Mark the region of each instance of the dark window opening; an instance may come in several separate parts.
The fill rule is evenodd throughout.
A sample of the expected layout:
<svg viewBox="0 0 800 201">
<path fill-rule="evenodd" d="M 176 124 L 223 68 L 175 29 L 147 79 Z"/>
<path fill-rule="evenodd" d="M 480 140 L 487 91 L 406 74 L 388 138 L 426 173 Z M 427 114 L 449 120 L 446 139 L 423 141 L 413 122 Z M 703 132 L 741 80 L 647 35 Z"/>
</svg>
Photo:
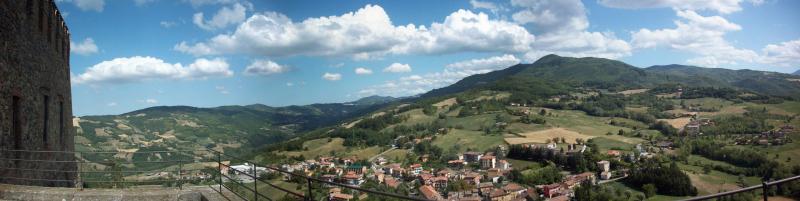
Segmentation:
<svg viewBox="0 0 800 201">
<path fill-rule="evenodd" d="M 27 13 L 30 17 L 33 13 L 33 5 L 34 1 L 33 0 L 29 0 L 27 1 L 26 2 L 26 7 Z"/>
<path fill-rule="evenodd" d="M 39 7 L 39 15 L 38 13 L 39 19 L 39 31 L 44 31 L 45 16 L 44 11 L 44 2 L 40 3 L 38 7 Z"/>
<path fill-rule="evenodd" d="M 50 100 L 49 96 L 45 95 L 43 101 L 43 137 L 43 144 L 46 149 L 48 146 L 48 130 L 49 124 L 48 126 L 49 120 L 49 100 Z"/>
<path fill-rule="evenodd" d="M 64 118 L 64 103 L 63 101 L 59 101 L 59 139 L 62 150 L 66 150 L 66 145 L 64 141 L 64 130 L 65 128 L 64 123 L 65 125 Z"/>
<path fill-rule="evenodd" d="M 20 150 L 22 145 L 21 142 L 22 138 L 20 109 L 20 97 L 16 96 L 13 96 L 12 105 L 12 126 L 13 146 L 14 150 Z"/>
</svg>

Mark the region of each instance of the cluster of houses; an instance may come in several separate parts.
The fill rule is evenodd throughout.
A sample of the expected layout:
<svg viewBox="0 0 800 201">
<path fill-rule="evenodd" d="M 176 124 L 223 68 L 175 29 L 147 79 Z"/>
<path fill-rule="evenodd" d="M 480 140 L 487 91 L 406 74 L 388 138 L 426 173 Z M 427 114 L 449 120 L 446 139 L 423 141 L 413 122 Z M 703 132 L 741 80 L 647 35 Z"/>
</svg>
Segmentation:
<svg viewBox="0 0 800 201">
<path fill-rule="evenodd" d="M 785 125 L 780 127 L 773 130 L 763 132 L 759 134 L 741 135 L 734 140 L 734 144 L 739 145 L 781 145 L 793 142 L 788 136 L 789 134 L 795 132 L 795 128 L 790 125 Z"/>
<path fill-rule="evenodd" d="M 552 201 L 565 201 L 574 196 L 573 189 L 577 187 L 586 180 L 592 183 L 597 183 L 595 173 L 591 172 L 587 172 L 579 174 L 573 175 L 569 175 L 561 182 L 550 184 L 537 186 L 537 188 L 542 190 L 542 196 Z"/>
<path fill-rule="evenodd" d="M 684 132 L 688 135 L 702 135 L 701 128 L 703 126 L 708 126 L 713 125 L 716 123 L 715 122 L 707 118 L 692 118 L 692 120 L 684 126 L 683 131 Z"/>
<path fill-rule="evenodd" d="M 520 201 L 528 199 L 542 197 L 554 200 L 566 200 L 573 195 L 572 190 L 585 181 L 596 182 L 596 174 L 590 172 L 574 175 L 568 175 L 565 180 L 554 184 L 536 186 L 535 188 L 527 188 L 517 183 L 509 182 L 506 178 L 513 167 L 508 161 L 500 159 L 492 152 L 465 152 L 456 159 L 448 162 L 447 167 L 435 169 L 419 164 L 409 164 L 389 163 L 384 157 L 377 157 L 369 167 L 354 163 L 354 158 L 321 157 L 316 160 L 309 160 L 292 165 L 283 165 L 283 169 L 289 171 L 304 170 L 310 175 L 317 175 L 320 179 L 331 182 L 354 186 L 361 186 L 365 181 L 370 180 L 392 189 L 396 189 L 404 185 L 407 189 L 411 189 L 412 195 L 432 200 L 487 201 Z M 342 201 L 362 199 L 367 195 L 362 193 L 346 193 L 337 187 L 328 185 L 329 189 L 329 199 Z M 600 174 L 602 179 L 607 179 L 611 177 L 610 162 L 602 161 L 597 164 L 601 166 Z M 449 185 L 457 185 L 462 187 L 455 187 L 448 188 Z"/>
</svg>

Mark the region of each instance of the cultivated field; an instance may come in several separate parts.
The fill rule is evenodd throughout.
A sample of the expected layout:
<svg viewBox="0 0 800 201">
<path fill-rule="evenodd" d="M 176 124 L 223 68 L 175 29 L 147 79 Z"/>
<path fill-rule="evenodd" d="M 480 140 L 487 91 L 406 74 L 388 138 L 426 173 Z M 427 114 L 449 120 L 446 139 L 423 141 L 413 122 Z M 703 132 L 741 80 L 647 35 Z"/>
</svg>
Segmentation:
<svg viewBox="0 0 800 201">
<path fill-rule="evenodd" d="M 683 118 L 667 119 L 658 119 L 658 121 L 664 121 L 668 123 L 673 127 L 678 129 L 682 128 L 686 125 L 691 121 L 691 118 L 689 117 L 681 117 Z"/>
<path fill-rule="evenodd" d="M 619 92 L 620 94 L 627 95 L 642 93 L 643 93 L 649 90 L 650 89 L 634 89 L 632 90 L 627 90 Z"/>
<path fill-rule="evenodd" d="M 450 106 L 456 104 L 457 102 L 456 98 L 451 98 L 444 100 L 434 104 L 432 105 L 438 108 L 440 108 Z"/>
<path fill-rule="evenodd" d="M 576 143 L 576 139 L 580 138 L 586 140 L 594 137 L 592 136 L 584 135 L 574 131 L 569 130 L 562 128 L 554 128 L 546 130 L 529 132 L 519 134 L 526 137 L 505 138 L 505 141 L 509 144 L 516 144 L 539 143 L 546 143 L 547 139 L 560 138 L 565 138 L 567 143 Z"/>
</svg>

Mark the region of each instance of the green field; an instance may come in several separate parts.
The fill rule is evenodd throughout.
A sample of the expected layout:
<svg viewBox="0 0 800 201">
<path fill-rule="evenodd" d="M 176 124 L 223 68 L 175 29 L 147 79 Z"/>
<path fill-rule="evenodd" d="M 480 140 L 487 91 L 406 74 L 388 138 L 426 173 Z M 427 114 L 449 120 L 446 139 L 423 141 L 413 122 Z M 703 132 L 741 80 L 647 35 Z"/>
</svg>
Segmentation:
<svg viewBox="0 0 800 201">
<path fill-rule="evenodd" d="M 611 186 L 611 187 L 616 189 L 620 189 L 624 191 L 631 191 L 634 196 L 631 197 L 635 198 L 637 194 L 641 194 L 642 196 L 644 195 L 642 192 L 635 189 L 629 187 L 618 181 L 613 181 L 615 182 L 611 182 L 603 184 L 601 185 L 606 185 Z M 665 195 L 657 195 L 653 196 L 644 200 L 651 201 L 667 201 L 678 200 L 688 198 L 688 197 L 669 196 Z M 632 200 L 636 200 L 634 199 L 629 199 Z"/>
<path fill-rule="evenodd" d="M 703 173 L 703 168 L 699 166 L 681 164 L 679 163 L 680 168 L 690 177 L 693 186 L 697 187 L 699 195 L 704 195 L 737 189 L 741 187 L 738 186 L 738 176 L 714 170 L 712 170 L 707 174 Z M 745 177 L 744 182 L 749 186 L 760 184 L 760 179 L 757 177 Z M 696 157 L 692 160 L 701 160 L 707 163 L 725 163 L 718 161 L 714 161 L 700 157 Z"/>
<path fill-rule="evenodd" d="M 327 138 L 316 139 L 307 141 L 303 143 L 304 150 L 300 151 L 279 152 L 282 154 L 289 156 L 297 156 L 301 155 L 307 158 L 315 158 L 319 156 L 325 156 L 329 155 L 333 152 L 339 153 L 347 150 L 347 148 L 343 145 L 344 139 L 340 138 L 332 138 L 334 139 Z M 328 140 L 330 139 L 330 143 Z"/>
<path fill-rule="evenodd" d="M 474 131 L 479 130 L 484 127 L 490 127 L 494 125 L 496 121 L 495 120 L 497 113 L 486 114 L 476 115 L 458 118 L 448 118 L 446 124 L 448 126 L 459 127 L 463 127 L 464 130 L 470 130 Z"/>
<path fill-rule="evenodd" d="M 614 140 L 630 144 L 635 144 L 643 142 L 644 140 L 639 138 L 635 138 L 617 135 L 606 135 L 606 133 L 611 133 L 616 134 L 621 129 L 626 131 L 624 132 L 629 132 L 633 129 L 610 125 L 607 123 L 612 119 L 607 117 L 598 117 L 586 115 L 586 112 L 571 110 L 549 110 L 554 115 L 544 117 L 547 121 L 547 125 L 554 127 L 560 127 L 567 128 L 570 130 L 576 131 L 582 134 L 599 137 L 603 137 Z"/>
<path fill-rule="evenodd" d="M 390 160 L 390 161 L 399 163 L 405 160 L 410 151 L 405 149 L 394 149 L 396 150 L 392 150 L 382 155 L 387 159 Z"/>
<path fill-rule="evenodd" d="M 469 148 L 476 151 L 485 151 L 496 146 L 505 144 L 502 135 L 493 134 L 487 135 L 481 131 L 475 131 L 454 129 L 445 135 L 440 135 L 433 141 L 433 145 L 440 147 L 446 151 L 454 148 L 458 148 L 457 151 L 462 152 L 466 151 Z"/>
</svg>

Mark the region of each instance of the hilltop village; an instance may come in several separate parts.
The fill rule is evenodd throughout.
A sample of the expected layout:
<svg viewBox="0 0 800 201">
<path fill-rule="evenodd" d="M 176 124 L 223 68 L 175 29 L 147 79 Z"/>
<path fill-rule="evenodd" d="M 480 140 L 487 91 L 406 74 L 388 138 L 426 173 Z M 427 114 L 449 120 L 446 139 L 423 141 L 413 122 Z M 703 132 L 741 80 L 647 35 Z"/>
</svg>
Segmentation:
<svg viewBox="0 0 800 201">
<path fill-rule="evenodd" d="M 383 156 L 378 156 L 370 158 L 321 156 L 292 164 L 286 164 L 279 166 L 282 170 L 319 178 L 325 181 L 358 187 L 367 186 L 373 187 L 380 186 L 395 191 L 432 200 L 497 201 L 528 200 L 569 200 L 575 197 L 575 189 L 583 185 L 596 185 L 627 178 L 629 169 L 619 164 L 651 159 L 665 153 L 669 154 L 674 152 L 672 141 L 662 140 L 636 145 L 633 152 L 628 153 L 618 150 L 608 150 L 599 154 L 596 146 L 590 140 L 576 139 L 576 143 L 569 143 L 563 138 L 547 139 L 547 143 L 528 143 L 509 145 L 499 145 L 488 152 L 470 151 L 458 153 L 456 158 L 449 160 L 444 164 L 436 164 L 429 154 L 422 154 L 412 163 L 399 163 Z M 531 154 L 546 155 L 565 166 L 576 165 L 571 163 L 580 163 L 591 162 L 592 171 L 577 172 L 561 171 L 552 172 L 555 179 L 542 179 L 550 182 L 530 186 L 514 182 L 525 179 L 509 160 L 520 159 L 530 159 Z M 741 137 L 736 139 L 735 143 L 742 144 L 779 145 L 791 141 L 785 137 L 789 133 L 794 132 L 794 126 L 784 125 L 778 129 Z M 447 128 L 441 128 L 432 136 L 428 136 L 418 139 L 408 140 L 406 136 L 399 136 L 393 140 L 392 149 L 407 146 L 413 147 L 428 143 L 437 136 L 447 135 Z M 368 194 L 337 187 L 328 186 L 330 200 L 358 200 L 367 198 Z M 679 131 L 688 135 L 703 135 L 699 131 L 701 126 L 714 125 L 713 121 L 692 116 L 690 121 Z M 583 156 L 592 156 L 594 153 L 602 158 L 596 161 L 589 160 L 574 162 Z M 246 164 L 234 167 L 252 173 L 251 165 Z M 256 172 L 262 174 L 276 173 L 259 166 Z M 283 179 L 291 182 L 291 175 L 284 174 Z M 237 173 L 237 171 L 224 171 L 224 173 Z M 513 107 L 522 106 L 513 103 Z M 529 109 L 522 113 L 530 113 Z"/>
<path fill-rule="evenodd" d="M 689 98 L 680 99 L 682 89 L 678 88 L 673 97 L 659 97 L 659 93 L 640 90 L 634 93 L 583 92 L 589 96 L 575 98 L 580 95 L 550 97 L 551 101 L 558 101 L 560 105 L 538 105 L 509 101 L 508 94 L 501 92 L 482 92 L 472 96 L 443 99 L 410 106 L 404 105 L 344 124 L 321 133 L 328 137 L 315 139 L 298 144 L 284 144 L 283 148 L 273 151 L 282 169 L 331 182 L 434 200 L 475 200 L 498 201 L 525 200 L 571 200 L 598 197 L 614 200 L 676 199 L 714 192 L 702 177 L 709 175 L 732 175 L 715 179 L 732 184 L 713 187 L 718 191 L 756 185 L 764 170 L 778 168 L 782 163 L 795 164 L 791 156 L 779 155 L 777 161 L 752 150 L 795 147 L 796 132 L 794 118 L 776 114 L 778 108 L 746 103 L 737 103 L 723 99 Z M 327 194 L 330 200 L 360 200 L 369 199 L 367 194 L 344 188 L 329 186 Z M 611 109 L 603 110 L 604 103 L 617 101 L 621 105 L 626 105 L 618 118 Z M 771 124 L 752 127 L 731 126 L 761 121 Z M 663 108 L 639 110 L 640 104 Z M 655 101 L 645 104 L 636 99 L 651 99 Z M 791 165 L 782 167 L 789 172 L 794 171 Z M 283 181 L 291 182 L 288 174 L 284 176 Z M 581 105 L 570 105 L 571 99 Z"/>
</svg>

